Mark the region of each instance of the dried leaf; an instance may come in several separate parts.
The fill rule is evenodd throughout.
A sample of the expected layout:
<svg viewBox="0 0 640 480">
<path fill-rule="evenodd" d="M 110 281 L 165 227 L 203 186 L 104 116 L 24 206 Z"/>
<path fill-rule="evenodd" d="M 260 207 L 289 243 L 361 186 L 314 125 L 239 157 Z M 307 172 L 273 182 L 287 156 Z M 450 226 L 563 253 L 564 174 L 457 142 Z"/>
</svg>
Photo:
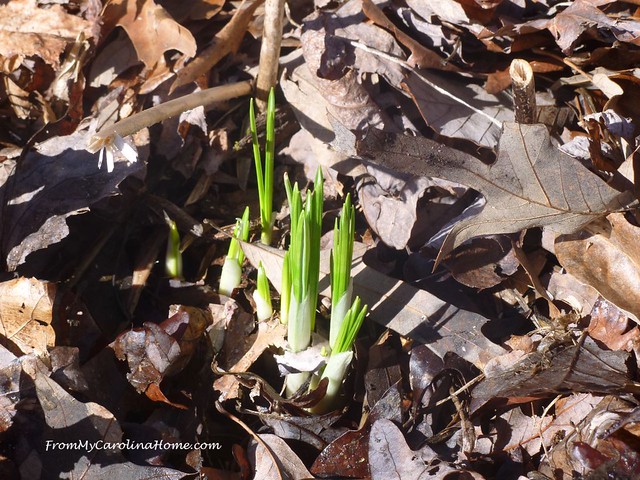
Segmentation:
<svg viewBox="0 0 640 480">
<path fill-rule="evenodd" d="M 116 25 L 122 27 L 126 31 L 136 50 L 139 59 L 149 68 L 154 66 L 167 50 L 177 50 L 189 57 L 195 57 L 197 47 L 195 39 L 189 30 L 183 27 L 174 20 L 164 8 L 153 0 L 116 0 L 108 3 L 103 14 L 105 26 L 109 32 Z"/>
<path fill-rule="evenodd" d="M 369 462 L 372 480 L 408 479 L 423 480 L 429 479 L 438 480 L 443 480 L 450 474 L 457 473 L 462 475 L 466 474 L 469 478 L 480 480 L 484 477 L 476 473 L 468 472 L 457 468 L 440 459 L 436 453 L 428 445 L 417 451 L 412 451 L 407 444 L 402 433 L 394 423 L 389 420 L 382 419 L 375 422 L 371 429 L 369 444 Z"/>
<path fill-rule="evenodd" d="M 557 43 L 565 54 L 570 54 L 580 39 L 588 32 L 596 35 L 600 31 L 610 31 L 618 40 L 636 43 L 638 38 L 639 23 L 632 20 L 611 18 L 600 10 L 598 6 L 607 5 L 615 0 L 577 0 L 570 3 L 566 9 L 554 15 L 549 19 L 533 20 L 518 26 L 516 30 L 523 33 L 529 31 L 547 29 L 553 36 Z"/>
<path fill-rule="evenodd" d="M 0 333 L 4 338 L 0 340 L 5 345 L 17 353 L 43 355 L 47 353 L 47 347 L 52 347 L 55 342 L 55 332 L 51 325 L 53 317 L 53 307 L 57 289 L 55 284 L 40 281 L 33 278 L 21 278 L 0 283 Z"/>
<path fill-rule="evenodd" d="M 318 75 L 323 78 L 339 78 L 341 73 L 345 73 L 344 68 L 353 67 L 359 74 L 374 73 L 383 77 L 392 85 L 399 88 L 404 76 L 404 72 L 401 66 L 380 56 L 349 45 L 350 41 L 355 41 L 377 51 L 398 58 L 404 58 L 404 53 L 391 34 L 375 25 L 369 24 L 363 11 L 362 0 L 349 0 L 333 12 L 321 12 L 313 14 L 305 19 L 305 29 L 314 30 L 326 36 L 326 52 L 323 56 L 323 62 Z"/>
<path fill-rule="evenodd" d="M 263 434 L 259 437 L 268 445 L 269 452 L 262 443 L 256 442 L 254 439 L 249 446 L 247 454 L 251 463 L 254 468 L 254 478 L 269 480 L 282 480 L 283 478 L 300 479 L 312 478 L 311 473 L 307 469 L 302 461 L 284 441 L 276 435 L 268 434 Z M 274 464 L 274 459 L 278 463 Z"/>
<path fill-rule="evenodd" d="M 542 445 L 541 433 L 552 421 L 551 417 L 528 416 L 523 413 L 520 408 L 515 408 L 502 415 L 492 423 L 495 429 L 494 434 L 496 436 L 491 443 L 493 448 L 485 452 L 481 445 L 476 446 L 478 453 L 494 454 L 501 451 L 510 452 L 521 447 L 530 455 L 535 455 L 539 453 Z M 482 429 L 477 427 L 478 435 L 482 435 Z M 482 439 L 486 442 L 489 439 L 486 437 Z"/>
<path fill-rule="evenodd" d="M 430 68 L 448 71 L 456 71 L 459 69 L 454 65 L 447 62 L 433 51 L 426 48 L 420 43 L 398 28 L 387 18 L 380 7 L 375 4 L 372 0 L 362 0 L 363 11 L 367 17 L 377 25 L 391 31 L 394 35 L 403 45 L 411 50 L 411 55 L 408 60 L 409 65 L 419 68 Z"/>
<path fill-rule="evenodd" d="M 542 417 L 535 415 L 525 415 L 520 408 L 516 407 L 505 413 L 496 419 L 492 419 L 487 426 L 476 426 L 478 438 L 475 452 L 490 455 L 506 452 L 512 455 L 515 461 L 520 452 L 518 448 L 523 447 L 529 455 L 533 456 L 539 453 L 543 444 L 547 447 L 552 447 L 556 435 L 562 432 L 563 436 L 573 432 L 577 424 L 596 406 L 600 399 L 589 394 L 574 394 L 569 397 L 560 399 L 555 405 L 555 414 Z"/>
<path fill-rule="evenodd" d="M 636 478 L 640 472 L 636 447 L 629 448 L 625 441 L 619 443 L 615 430 L 623 424 L 626 417 L 636 406 L 617 397 L 606 396 L 595 405 L 595 398 L 587 401 L 593 405 L 584 418 L 567 426 L 565 436 L 555 444 L 548 457 L 544 459 L 540 466 L 540 472 L 564 480 L 571 480 L 577 476 L 585 478 Z M 634 437 L 622 434 L 621 439 Z M 580 410 L 586 406 L 579 405 Z"/>
<path fill-rule="evenodd" d="M 167 371 L 180 356 L 180 348 L 176 340 L 174 339 L 158 325 L 146 321 L 142 329 L 131 330 L 122 334 L 110 345 L 119 360 L 127 360 L 130 372 L 126 375 L 129 382 L 141 393 L 147 390 L 151 383 L 159 384 Z"/>
<path fill-rule="evenodd" d="M 503 130 L 497 160 L 490 166 L 473 157 L 425 138 L 396 135 L 375 130 L 368 132 L 365 138 L 356 142 L 358 154 L 368 160 L 402 172 L 425 176 L 435 176 L 470 186 L 484 195 L 487 203 L 478 215 L 457 223 L 445 240 L 438 258 L 442 258 L 461 243 L 476 236 L 500 233 L 514 233 L 530 227 L 547 226 L 560 233 L 569 233 L 614 210 L 623 208 L 634 201 L 630 192 L 620 193 L 584 167 L 579 162 L 552 146 L 546 126 L 540 124 L 532 125 L 505 123 Z"/>
<path fill-rule="evenodd" d="M 594 288 L 604 297 L 618 307 L 632 314 L 637 322 L 640 318 L 640 248 L 638 240 L 640 236 L 640 229 L 627 221 L 623 214 L 612 214 L 607 217 L 608 222 L 590 226 L 574 234 L 557 237 L 554 247 L 559 262 L 568 272 L 582 282 Z"/>
<path fill-rule="evenodd" d="M 356 128 L 368 125 L 382 125 L 383 121 L 380 110 L 366 89 L 358 80 L 358 73 L 349 67 L 347 51 L 343 44 L 335 45 L 338 40 L 329 43 L 331 37 L 327 37 L 325 29 L 314 29 L 314 25 L 320 22 L 316 21 L 309 24 L 301 38 L 303 54 L 308 71 L 313 74 L 310 79 L 318 94 L 325 99 L 328 105 L 328 113 L 349 128 Z M 339 50 L 329 58 L 328 54 L 332 49 Z M 330 65 L 325 64 L 330 61 Z"/>
<path fill-rule="evenodd" d="M 587 331 L 591 337 L 601 342 L 612 350 L 623 350 L 630 351 L 634 349 L 634 346 L 640 345 L 640 329 L 636 323 L 633 328 L 629 328 L 630 320 L 627 316 L 614 305 L 607 301 L 601 298 L 596 301 L 590 316 L 591 318 Z"/>
<path fill-rule="evenodd" d="M 513 103 L 502 96 L 489 94 L 481 85 L 469 82 L 466 78 L 450 78 L 436 72 L 424 71 L 419 75 L 413 72 L 409 75 L 403 85 L 403 89 L 411 95 L 425 122 L 437 132 L 444 136 L 466 139 L 483 146 L 495 147 L 500 139 L 500 123 L 510 121 L 514 118 Z M 438 91 L 426 83 L 423 78 L 447 91 L 451 96 L 446 95 Z M 475 108 L 475 111 L 455 99 L 458 99 Z"/>
<path fill-rule="evenodd" d="M 40 8 L 38 0 L 14 0 L 0 4 L 0 55 L 4 58 L 39 56 L 46 62 L 54 67 L 58 67 L 60 63 L 60 57 L 68 45 L 74 41 L 82 31 L 90 39 L 96 32 L 97 22 L 93 24 L 79 16 L 68 14 L 61 5 L 49 5 L 45 8 Z"/>
<path fill-rule="evenodd" d="M 42 476 L 48 478 L 108 478 L 165 479 L 169 480 L 182 478 L 186 474 L 170 468 L 147 466 L 139 466 L 127 461 L 119 448 L 106 448 L 110 444 L 116 444 L 123 441 L 122 429 L 111 412 L 101 405 L 93 402 L 80 402 L 67 392 L 49 376 L 50 372 L 42 362 L 32 355 L 25 355 L 0 372 L 0 377 L 3 388 L 1 398 L 6 400 L 13 399 L 16 403 L 13 407 L 20 418 L 20 428 L 4 432 L 3 441 L 20 447 L 23 451 L 16 459 L 21 459 L 20 471 L 30 478 Z M 75 442 L 86 442 L 87 448 L 68 448 Z M 101 444 L 103 448 L 88 449 Z M 15 390 L 10 392 L 7 388 Z"/>
<path fill-rule="evenodd" d="M 487 376 L 472 392 L 474 410 L 490 400 L 497 398 L 508 399 L 512 403 L 528 402 L 533 398 L 544 398 L 563 393 L 600 393 L 605 394 L 625 391 L 630 388 L 628 369 L 625 363 L 629 355 L 624 352 L 603 351 L 591 338 L 586 337 L 583 344 L 555 346 L 528 354 L 524 359 L 510 365 L 503 371 L 488 372 Z"/>
<path fill-rule="evenodd" d="M 331 443 L 319 454 L 311 468 L 312 474 L 325 477 L 367 478 L 369 475 L 369 466 L 367 461 L 370 426 L 366 426 L 356 431 L 350 430 L 341 435 Z"/>
<path fill-rule="evenodd" d="M 520 265 L 512 247 L 510 238 L 504 235 L 496 235 L 473 239 L 464 245 L 462 245 L 445 260 L 445 264 L 455 279 L 462 284 L 479 289 L 490 288 L 500 283 L 508 277 L 514 274 Z"/>
</svg>

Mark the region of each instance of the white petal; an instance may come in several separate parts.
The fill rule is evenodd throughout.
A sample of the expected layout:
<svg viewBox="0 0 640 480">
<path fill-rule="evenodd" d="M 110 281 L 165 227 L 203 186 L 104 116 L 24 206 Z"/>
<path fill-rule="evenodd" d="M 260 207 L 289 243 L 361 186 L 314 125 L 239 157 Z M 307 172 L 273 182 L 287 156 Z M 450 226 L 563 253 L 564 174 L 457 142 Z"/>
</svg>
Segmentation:
<svg viewBox="0 0 640 480">
<path fill-rule="evenodd" d="M 114 156 L 113 152 L 111 148 L 106 148 L 106 158 L 107 170 L 109 173 L 113 172 L 114 168 Z"/>
<path fill-rule="evenodd" d="M 102 165 L 103 160 L 105 155 L 105 151 L 106 149 L 104 146 L 102 149 L 101 147 L 99 154 L 98 169 L 100 169 Z"/>
<path fill-rule="evenodd" d="M 126 159 L 131 163 L 133 163 L 137 162 L 138 156 L 137 152 L 134 147 L 133 147 L 129 144 L 125 142 L 123 142 L 123 147 L 121 150 L 121 152 Z"/>
<path fill-rule="evenodd" d="M 113 140 L 113 145 L 117 150 L 121 152 L 124 157 L 131 163 L 136 163 L 138 156 L 136 149 L 124 140 L 121 136 L 116 134 Z"/>
</svg>

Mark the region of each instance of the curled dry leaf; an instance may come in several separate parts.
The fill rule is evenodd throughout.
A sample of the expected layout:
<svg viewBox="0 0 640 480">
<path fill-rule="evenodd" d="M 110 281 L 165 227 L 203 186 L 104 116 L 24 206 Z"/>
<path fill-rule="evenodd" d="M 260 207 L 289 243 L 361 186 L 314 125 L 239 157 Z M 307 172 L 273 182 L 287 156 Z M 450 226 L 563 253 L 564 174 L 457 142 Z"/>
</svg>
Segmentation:
<svg viewBox="0 0 640 480">
<path fill-rule="evenodd" d="M 587 330 L 591 337 L 601 342 L 612 350 L 623 350 L 630 351 L 640 344 L 640 329 L 636 323 L 633 328 L 629 328 L 630 318 L 609 301 L 600 298 L 596 302 L 591 313 L 591 319 Z"/>
<path fill-rule="evenodd" d="M 398 40 L 406 47 L 410 49 L 411 55 L 407 61 L 411 65 L 420 68 L 430 68 L 449 71 L 456 71 L 459 69 L 452 64 L 447 62 L 437 54 L 427 48 L 400 29 L 396 27 L 390 19 L 386 17 L 382 9 L 371 0 L 362 0 L 363 11 L 370 20 L 381 27 L 391 31 Z"/>
<path fill-rule="evenodd" d="M 317 91 L 327 102 L 329 108 L 328 112 L 349 128 L 356 128 L 368 125 L 382 125 L 381 111 L 362 84 L 359 83 L 356 71 L 350 68 L 349 59 L 347 55 L 347 47 L 343 44 L 337 44 L 338 40 L 334 38 L 333 43 L 329 43 L 330 38 L 323 29 L 318 30 L 313 27 L 320 22 L 317 20 L 309 23 L 301 37 L 303 54 L 308 71 L 316 74 L 311 79 Z M 331 59 L 332 63 L 327 65 L 328 59 L 326 50 L 337 49 L 341 51 L 343 55 Z"/>
<path fill-rule="evenodd" d="M 23 354 L 34 353 L 38 355 L 43 355 L 47 353 L 47 347 L 52 347 L 55 342 L 55 332 L 51 325 L 53 314 L 53 309 L 57 288 L 55 284 L 40 281 L 34 278 L 21 278 L 0 283 L 0 333 L 3 337 L 0 342 L 16 354 Z"/>
<path fill-rule="evenodd" d="M 130 330 L 117 337 L 111 345 L 118 359 L 127 361 L 130 372 L 126 375 L 129 382 L 141 393 L 146 391 L 150 384 L 159 384 L 167 372 L 180 356 L 180 348 L 177 341 L 173 338 L 158 325 L 147 321 L 142 329 Z"/>
<path fill-rule="evenodd" d="M 157 387 L 166 375 L 173 375 L 181 371 L 188 362 L 195 351 L 195 346 L 203 337 L 205 330 L 212 322 L 211 313 L 193 307 L 175 306 L 171 309 L 176 313 L 159 325 L 149 322 L 144 323 L 143 328 L 131 330 L 122 334 L 110 345 L 119 360 L 127 360 L 131 372 L 126 375 L 129 381 L 139 393 L 148 392 L 149 399 L 167 401 Z"/>
<path fill-rule="evenodd" d="M 497 418 L 491 419 L 487 425 L 475 426 L 478 438 L 475 452 L 488 455 L 505 451 L 517 461 L 517 457 L 520 453 L 519 448 L 524 448 L 529 455 L 535 455 L 539 453 L 543 444 L 548 448 L 552 447 L 555 442 L 556 435 L 567 435 L 575 431 L 575 425 L 588 415 L 599 402 L 600 398 L 587 394 L 576 394 L 558 400 L 555 405 L 554 413 L 549 413 L 545 416 L 527 415 L 518 407 L 514 408 Z"/>
<path fill-rule="evenodd" d="M 184 68 L 179 71 L 176 79 L 171 88 L 172 91 L 180 86 L 185 85 L 193 81 L 199 76 L 206 73 L 223 58 L 230 53 L 235 53 L 239 48 L 246 31 L 255 11 L 265 0 L 243 0 L 235 12 L 231 20 L 214 36 L 213 44 L 203 51 L 191 62 Z M 192 57 L 195 55 L 195 44 L 194 46 L 194 54 L 188 55 Z"/>
<path fill-rule="evenodd" d="M 596 403 L 597 398 L 586 401 L 593 406 L 582 419 L 567 426 L 566 434 L 559 442 L 555 444 L 548 457 L 544 458 L 540 466 L 540 473 L 564 480 L 571 480 L 577 475 L 584 478 L 637 478 L 640 473 L 640 464 L 637 453 L 637 447 L 634 447 L 633 435 L 623 431 L 626 418 L 633 414 L 634 405 L 624 400 L 611 396 L 606 396 Z M 587 406 L 579 405 L 580 410 Z"/>
<path fill-rule="evenodd" d="M 560 264 L 571 274 L 582 282 L 594 288 L 605 298 L 618 307 L 633 315 L 635 321 L 639 321 L 640 317 L 640 228 L 629 223 L 621 213 L 607 216 L 608 223 L 593 225 L 573 234 L 560 236 L 556 239 L 554 248 Z"/>
</svg>

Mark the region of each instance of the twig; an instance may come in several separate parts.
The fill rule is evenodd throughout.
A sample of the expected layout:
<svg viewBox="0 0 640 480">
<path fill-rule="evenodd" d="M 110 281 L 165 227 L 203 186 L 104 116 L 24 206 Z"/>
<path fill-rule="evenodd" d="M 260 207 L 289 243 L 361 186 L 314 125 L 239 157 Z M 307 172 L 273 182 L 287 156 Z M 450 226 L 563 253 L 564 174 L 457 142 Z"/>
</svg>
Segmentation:
<svg viewBox="0 0 640 480">
<path fill-rule="evenodd" d="M 449 401 L 452 401 L 454 395 L 456 396 L 473 386 L 477 383 L 485 378 L 484 374 L 480 374 L 472 379 L 464 385 L 455 391 L 449 394 L 451 395 L 442 399 L 435 403 L 434 407 L 439 406 Z"/>
<path fill-rule="evenodd" d="M 417 70 L 405 61 L 401 59 L 370 47 L 361 43 L 355 41 L 351 41 L 350 44 L 355 47 L 377 56 L 384 58 L 401 66 L 413 72 L 422 81 L 441 94 L 468 108 L 474 112 L 485 117 L 495 125 L 502 129 L 502 122 L 494 118 L 483 111 L 474 107 L 442 88 L 432 82 L 419 73 Z"/>
<path fill-rule="evenodd" d="M 265 110 L 270 89 L 277 83 L 279 64 L 279 60 L 283 28 L 284 8 L 285 0 L 266 0 L 265 4 L 264 27 L 259 62 L 259 68 L 256 86 L 257 105 L 260 111 Z"/>
<path fill-rule="evenodd" d="M 526 60 L 519 59 L 515 59 L 511 64 L 509 71 L 512 83 L 512 90 L 514 98 L 515 122 L 522 124 L 532 124 L 536 122 L 537 118 L 537 114 L 535 92 L 535 84 L 532 67 Z"/>
<path fill-rule="evenodd" d="M 87 149 L 93 153 L 101 148 L 116 136 L 124 137 L 132 134 L 144 128 L 160 122 L 166 119 L 180 114 L 185 111 L 201 106 L 208 106 L 215 103 L 250 94 L 252 90 L 252 81 L 243 81 L 235 83 L 212 88 L 193 93 L 150 108 L 126 118 L 102 129 L 92 137 Z"/>
</svg>

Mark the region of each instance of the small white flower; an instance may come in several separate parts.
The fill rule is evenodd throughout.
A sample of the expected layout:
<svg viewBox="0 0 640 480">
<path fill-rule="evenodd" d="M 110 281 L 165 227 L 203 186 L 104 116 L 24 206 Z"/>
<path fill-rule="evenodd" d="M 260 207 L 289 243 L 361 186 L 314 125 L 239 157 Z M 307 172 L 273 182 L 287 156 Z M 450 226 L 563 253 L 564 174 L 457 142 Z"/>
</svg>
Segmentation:
<svg viewBox="0 0 640 480">
<path fill-rule="evenodd" d="M 114 163 L 115 155 L 120 154 L 131 163 L 137 162 L 138 154 L 134 147 L 128 143 L 116 132 L 106 137 L 98 136 L 94 136 L 87 148 L 88 151 L 94 152 L 100 149 L 99 155 L 98 168 L 100 169 L 104 160 L 106 159 L 107 172 L 111 173 L 114 169 Z"/>
</svg>

